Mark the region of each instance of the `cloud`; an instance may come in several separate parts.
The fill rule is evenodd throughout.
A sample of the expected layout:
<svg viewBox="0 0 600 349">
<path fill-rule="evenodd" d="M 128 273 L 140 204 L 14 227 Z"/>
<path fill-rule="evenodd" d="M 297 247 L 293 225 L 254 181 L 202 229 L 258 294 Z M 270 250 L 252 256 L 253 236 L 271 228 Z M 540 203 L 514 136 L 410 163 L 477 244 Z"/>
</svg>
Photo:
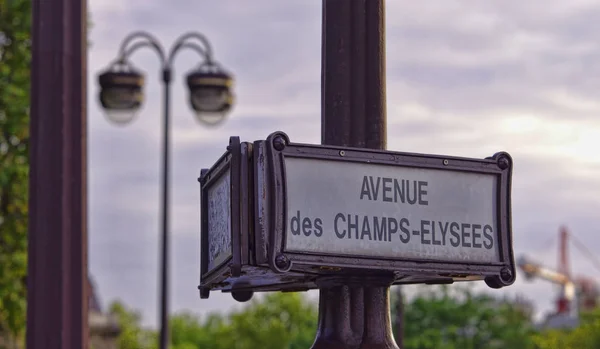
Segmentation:
<svg viewBox="0 0 600 349">
<path fill-rule="evenodd" d="M 600 85 L 600 53 L 595 36 L 599 29 L 600 4 L 594 1 L 504 1 L 500 2 L 388 0 L 387 5 L 387 59 L 388 149 L 483 158 L 505 149 L 515 160 L 513 184 L 513 223 L 516 254 L 527 254 L 549 267 L 556 266 L 558 225 L 565 224 L 591 249 L 598 249 L 597 235 L 600 189 L 600 139 L 600 103 L 596 100 Z M 199 230 L 197 177 L 201 168 L 208 167 L 222 154 L 230 136 L 239 136 L 244 140 L 262 139 L 277 129 L 287 132 L 293 141 L 312 143 L 320 142 L 320 69 L 321 1 L 228 0 L 216 1 L 142 1 L 90 0 L 90 9 L 94 23 L 91 35 L 93 45 L 89 54 L 89 82 L 90 266 L 104 300 L 119 298 L 144 312 L 146 323 L 156 325 L 157 304 L 162 90 L 158 59 L 149 49 L 133 55 L 133 64 L 147 74 L 146 101 L 135 122 L 125 127 L 115 127 L 107 122 L 97 104 L 96 74 L 115 57 L 120 41 L 130 32 L 141 29 L 155 34 L 167 48 L 179 35 L 190 30 L 199 30 L 209 38 L 218 61 L 236 76 L 236 107 L 225 124 L 216 128 L 200 127 L 188 105 L 183 76 L 197 65 L 198 55 L 182 51 L 176 62 L 172 98 L 173 141 L 171 154 L 172 310 L 208 311 L 229 308 L 235 304 L 228 295 L 211 295 L 211 301 L 200 301 L 197 294 Z M 515 286 L 499 292 L 522 293 L 534 299 L 541 310 L 549 310 L 555 293 L 550 284 L 540 281 L 529 283 L 520 278 Z M 599 275 L 582 254 L 571 253 L 572 268 L 582 275 Z"/>
</svg>

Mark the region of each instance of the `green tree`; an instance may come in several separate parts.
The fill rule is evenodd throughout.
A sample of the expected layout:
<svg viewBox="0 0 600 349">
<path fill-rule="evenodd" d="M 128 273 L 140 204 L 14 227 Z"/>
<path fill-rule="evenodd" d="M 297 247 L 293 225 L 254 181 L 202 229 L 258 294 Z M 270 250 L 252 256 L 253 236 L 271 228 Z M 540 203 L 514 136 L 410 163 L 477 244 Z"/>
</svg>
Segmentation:
<svg viewBox="0 0 600 349">
<path fill-rule="evenodd" d="M 232 329 L 226 317 L 220 314 L 208 314 L 202 322 L 201 318 L 187 313 L 182 313 L 172 316 L 170 324 L 172 349 L 205 348 L 213 348 L 217 349 L 224 348 L 229 348 L 226 343 L 230 343 L 230 337 L 232 333 Z"/>
<path fill-rule="evenodd" d="M 113 302 L 110 306 L 110 311 L 117 319 L 121 328 L 121 332 L 118 339 L 118 347 L 121 349 L 147 349 L 156 348 L 157 340 L 156 332 L 150 330 L 146 330 L 141 327 L 141 317 L 140 313 L 128 308 L 120 302 Z"/>
<path fill-rule="evenodd" d="M 317 310 L 315 304 L 307 301 L 301 293 L 270 293 L 265 295 L 263 299 L 252 302 L 247 308 L 229 315 L 229 320 L 231 331 L 226 348 L 249 349 L 259 347 L 265 349 L 296 349 L 309 348 L 314 340 L 317 327 Z"/>
<path fill-rule="evenodd" d="M 515 348 L 523 349 L 572 348 L 561 346 L 535 346 L 536 336 L 531 324 L 531 313 L 526 303 L 493 297 L 485 293 L 477 293 L 467 287 L 440 287 L 424 286 L 420 295 L 407 302 L 404 308 L 405 329 L 404 344 L 406 349 L 474 349 Z M 215 349 L 249 349 L 253 348 L 276 349 L 307 349 L 313 343 L 317 327 L 317 311 L 315 302 L 310 302 L 300 293 L 269 293 L 262 295 L 245 306 L 227 314 L 210 314 L 202 318 L 186 313 L 173 316 L 171 322 L 171 335 L 172 349 L 210 348 Z M 121 317 L 124 330 L 121 339 L 121 349 L 140 348 L 156 348 L 156 333 L 140 330 L 138 317 L 125 314 Z M 598 331 L 600 338 L 600 322 L 589 320 Z M 590 337 L 583 334 L 578 337 L 581 344 Z M 563 340 L 564 334 L 557 334 L 558 340 Z M 586 344 L 576 348 L 592 348 Z"/>
<path fill-rule="evenodd" d="M 533 332 L 528 312 L 516 302 L 499 299 L 483 293 L 475 293 L 468 287 L 445 287 L 434 288 L 428 286 L 423 288 L 422 294 L 412 300 L 405 305 L 404 324 L 404 344 L 407 349 L 434 349 L 517 348 L 524 349 L 533 348 L 532 336 Z"/>
<path fill-rule="evenodd" d="M 171 349 L 193 349 L 200 348 L 223 349 L 252 349 L 256 348 L 273 349 L 305 349 L 310 347 L 314 339 L 317 325 L 317 314 L 315 304 L 308 302 L 300 293 L 271 293 L 254 300 L 248 305 L 237 311 L 232 312 L 226 315 L 216 314 L 209 314 L 203 318 L 186 313 L 179 314 L 172 316 L 170 323 L 171 331 Z M 118 343 L 120 349 L 142 348 L 147 349 L 156 348 L 156 332 L 141 329 L 139 314 L 127 309 L 123 305 L 116 303 L 111 306 L 112 311 L 118 318 L 123 330 L 119 338 Z"/>
<path fill-rule="evenodd" d="M 25 0 L 0 0 L 0 334 L 12 341 L 22 336 L 25 328 L 26 298 L 25 278 L 27 269 L 27 226 L 29 113 L 30 64 L 31 58 L 30 26 L 31 1 Z"/>
<path fill-rule="evenodd" d="M 541 331 L 532 337 L 537 349 L 553 349 L 557 348 L 564 349 L 577 349 L 600 348 L 600 310 L 582 313 L 580 317 L 580 325 L 573 329 L 553 329 Z"/>
</svg>

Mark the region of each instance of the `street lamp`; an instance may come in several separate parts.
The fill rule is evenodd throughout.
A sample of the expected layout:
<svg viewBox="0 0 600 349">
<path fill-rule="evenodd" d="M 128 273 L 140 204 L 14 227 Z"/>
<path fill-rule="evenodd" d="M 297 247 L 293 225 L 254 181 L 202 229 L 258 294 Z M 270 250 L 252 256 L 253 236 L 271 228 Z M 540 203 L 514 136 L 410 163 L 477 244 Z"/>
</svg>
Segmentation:
<svg viewBox="0 0 600 349">
<path fill-rule="evenodd" d="M 145 32 L 135 32 L 126 37 L 121 45 L 117 59 L 110 64 L 107 70 L 99 74 L 98 81 L 101 89 L 99 96 L 100 103 L 105 110 L 107 118 L 117 124 L 127 124 L 135 118 L 143 102 L 144 75 L 134 68 L 128 58 L 138 49 L 145 47 L 153 48 L 160 58 L 164 96 L 163 162 L 162 173 L 162 223 L 161 272 L 160 349 L 166 349 L 168 345 L 168 277 L 169 217 L 168 213 L 169 201 L 169 160 L 170 138 L 170 85 L 172 78 L 172 67 L 175 55 L 183 48 L 191 49 L 199 53 L 201 59 L 196 69 L 187 75 L 186 82 L 189 92 L 189 101 L 191 108 L 195 111 L 198 121 L 206 125 L 216 125 L 224 121 L 234 102 L 234 96 L 232 92 L 233 78 L 213 59 L 211 46 L 203 35 L 193 32 L 182 35 L 174 44 L 167 54 L 155 37 Z"/>
</svg>

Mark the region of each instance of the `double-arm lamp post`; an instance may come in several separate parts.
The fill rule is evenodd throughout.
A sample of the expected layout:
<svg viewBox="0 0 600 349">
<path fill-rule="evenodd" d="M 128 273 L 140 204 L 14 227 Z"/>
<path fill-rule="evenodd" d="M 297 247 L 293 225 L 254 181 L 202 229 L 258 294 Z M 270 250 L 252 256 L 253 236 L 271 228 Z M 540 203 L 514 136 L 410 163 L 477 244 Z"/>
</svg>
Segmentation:
<svg viewBox="0 0 600 349">
<path fill-rule="evenodd" d="M 232 91 L 233 78 L 222 69 L 212 56 L 212 49 L 208 41 L 203 35 L 193 32 L 182 35 L 167 53 L 153 36 L 144 32 L 135 32 L 126 37 L 121 46 L 118 57 L 105 72 L 99 75 L 100 93 L 100 102 L 110 120 L 119 124 L 124 124 L 133 120 L 142 104 L 144 76 L 132 66 L 128 58 L 139 48 L 148 47 L 154 49 L 160 58 L 163 85 L 164 111 L 163 115 L 162 192 L 162 228 L 160 298 L 160 349 L 167 349 L 169 340 L 168 329 L 168 289 L 169 271 L 168 267 L 169 235 L 168 231 L 169 225 L 169 162 L 170 140 L 170 86 L 175 55 L 183 48 L 194 50 L 201 56 L 199 67 L 187 75 L 187 85 L 189 89 L 189 101 L 200 122 L 207 125 L 215 125 L 223 121 L 233 105 L 234 97 Z"/>
</svg>

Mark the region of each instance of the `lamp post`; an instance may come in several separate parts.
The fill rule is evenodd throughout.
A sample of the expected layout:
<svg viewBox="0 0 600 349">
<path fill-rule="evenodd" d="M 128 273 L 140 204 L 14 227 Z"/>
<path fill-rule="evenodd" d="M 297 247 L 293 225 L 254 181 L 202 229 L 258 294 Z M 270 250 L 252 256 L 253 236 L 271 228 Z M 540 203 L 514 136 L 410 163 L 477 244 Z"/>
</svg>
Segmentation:
<svg viewBox="0 0 600 349">
<path fill-rule="evenodd" d="M 144 75 L 134 68 L 129 59 L 137 49 L 147 47 L 154 49 L 160 60 L 162 77 L 164 110 L 163 114 L 162 193 L 162 227 L 160 299 L 160 349 L 166 349 L 169 341 L 168 330 L 168 283 L 169 217 L 168 213 L 169 203 L 169 160 L 170 138 L 170 89 L 172 78 L 172 67 L 176 54 L 183 48 L 194 50 L 200 55 L 201 59 L 197 68 L 187 75 L 186 81 L 189 89 L 189 102 L 199 121 L 206 125 L 216 125 L 223 121 L 233 105 L 234 97 L 232 91 L 233 78 L 213 60 L 212 49 L 208 41 L 203 35 L 194 32 L 185 34 L 178 38 L 170 50 L 166 52 L 155 37 L 145 32 L 135 32 L 126 37 L 121 45 L 117 59 L 111 63 L 108 69 L 99 75 L 99 82 L 101 89 L 99 97 L 101 105 L 106 110 L 108 119 L 118 124 L 126 124 L 135 118 L 143 102 Z"/>
</svg>

